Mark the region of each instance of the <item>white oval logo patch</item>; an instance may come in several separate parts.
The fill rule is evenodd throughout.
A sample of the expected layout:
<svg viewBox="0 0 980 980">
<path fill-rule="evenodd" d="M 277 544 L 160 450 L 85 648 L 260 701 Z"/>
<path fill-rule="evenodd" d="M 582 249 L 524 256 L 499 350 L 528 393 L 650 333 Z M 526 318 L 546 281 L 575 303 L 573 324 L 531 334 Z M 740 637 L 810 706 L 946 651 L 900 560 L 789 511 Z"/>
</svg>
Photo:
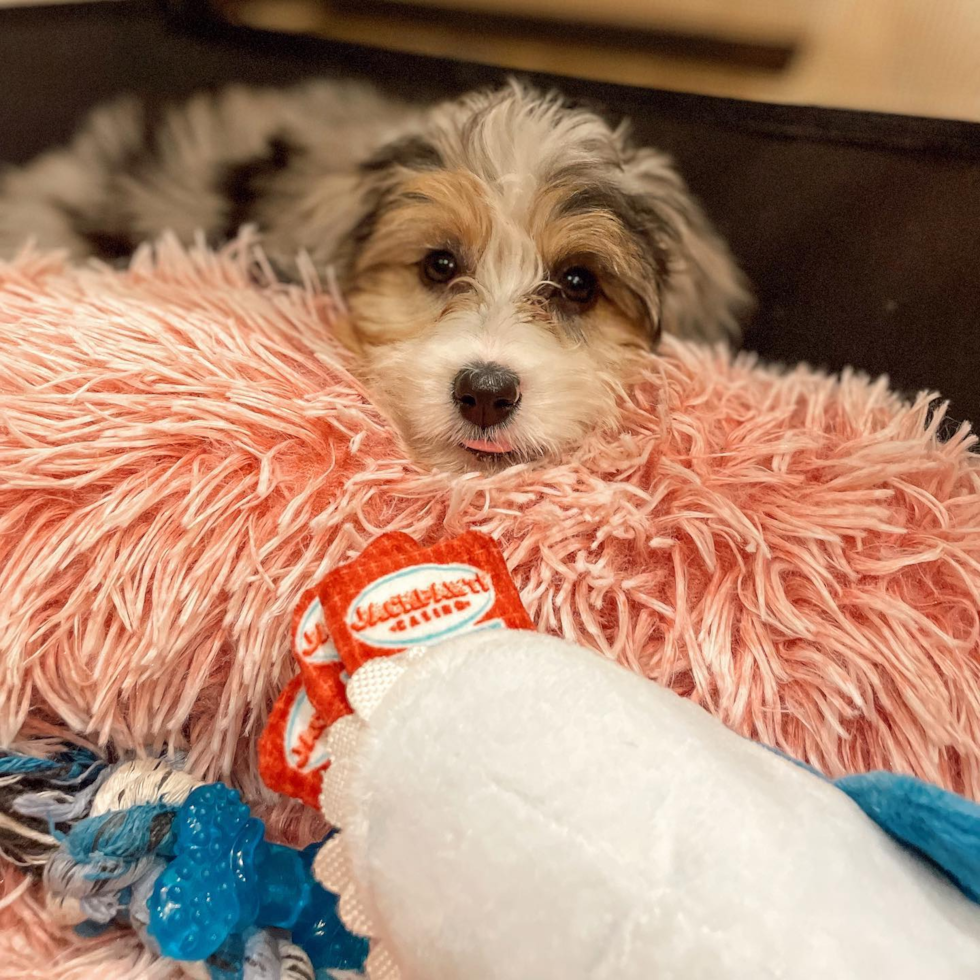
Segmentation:
<svg viewBox="0 0 980 980">
<path fill-rule="evenodd" d="M 314 772 L 330 761 L 330 755 L 326 747 L 326 736 L 327 726 L 317 715 L 304 689 L 300 689 L 291 709 L 285 732 L 284 743 L 285 755 L 288 763 L 301 772 Z"/>
<path fill-rule="evenodd" d="M 351 604 L 346 617 L 347 624 L 358 639 L 373 646 L 398 648 L 446 639 L 452 635 L 472 629 L 476 623 L 494 604 L 495 596 L 490 576 L 477 568 L 461 564 L 422 564 L 408 567 L 379 579 L 363 590 Z"/>
<path fill-rule="evenodd" d="M 320 600 L 314 595 L 300 616 L 295 639 L 294 654 L 301 659 L 314 664 L 327 663 L 339 661 L 339 655 L 328 633 Z"/>
</svg>

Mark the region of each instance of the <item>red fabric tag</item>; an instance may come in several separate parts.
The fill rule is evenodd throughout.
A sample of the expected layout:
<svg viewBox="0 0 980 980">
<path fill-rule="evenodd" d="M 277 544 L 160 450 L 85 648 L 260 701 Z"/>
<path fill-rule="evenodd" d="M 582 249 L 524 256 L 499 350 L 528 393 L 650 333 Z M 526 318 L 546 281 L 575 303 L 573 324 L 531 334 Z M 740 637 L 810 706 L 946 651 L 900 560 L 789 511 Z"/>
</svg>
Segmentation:
<svg viewBox="0 0 980 980">
<path fill-rule="evenodd" d="M 318 809 L 323 773 L 329 765 L 325 744 L 327 729 L 339 718 L 351 712 L 346 696 L 344 668 L 326 630 L 318 593 L 315 588 L 304 592 L 294 613 L 291 634 L 293 652 L 301 672 L 290 681 L 275 703 L 258 745 L 259 775 L 270 789 L 301 800 L 308 805 Z M 408 553 L 419 550 L 417 543 L 408 534 L 393 532 L 381 536 L 365 549 L 361 557 L 373 555 L 380 548 L 386 553 Z"/>
<path fill-rule="evenodd" d="M 349 675 L 371 657 L 391 655 L 412 646 L 428 645 L 478 628 L 533 629 L 498 546 L 491 538 L 478 532 L 468 532 L 455 539 L 408 553 L 402 552 L 395 542 L 381 542 L 356 560 L 327 574 L 317 588 L 326 628 Z"/>
<path fill-rule="evenodd" d="M 328 723 L 316 710 L 304 690 L 302 678 L 298 675 L 291 680 L 275 704 L 258 744 L 258 762 L 261 778 L 270 789 L 301 800 L 311 807 L 318 808 L 323 772 L 329 765 L 325 744 Z"/>
<path fill-rule="evenodd" d="M 490 628 L 533 629 L 498 546 L 490 537 L 474 531 L 422 550 L 408 534 L 394 532 L 381 535 L 355 560 L 328 573 L 318 585 L 303 594 L 292 619 L 292 648 L 301 672 L 287 686 L 273 708 L 259 744 L 259 769 L 264 782 L 271 788 L 318 807 L 323 771 L 330 765 L 325 744 L 328 727 L 351 710 L 346 697 L 346 678 L 370 658 L 395 654 L 407 648 L 432 644 L 471 631 Z"/>
<path fill-rule="evenodd" d="M 344 667 L 326 625 L 318 586 L 304 593 L 294 613 L 292 631 L 292 648 L 308 695 L 320 714 L 326 719 L 328 725 L 351 711 L 346 699 Z M 371 560 L 392 555 L 406 555 L 419 552 L 419 545 L 408 535 L 401 532 L 389 532 L 374 540 L 356 561 Z"/>
</svg>

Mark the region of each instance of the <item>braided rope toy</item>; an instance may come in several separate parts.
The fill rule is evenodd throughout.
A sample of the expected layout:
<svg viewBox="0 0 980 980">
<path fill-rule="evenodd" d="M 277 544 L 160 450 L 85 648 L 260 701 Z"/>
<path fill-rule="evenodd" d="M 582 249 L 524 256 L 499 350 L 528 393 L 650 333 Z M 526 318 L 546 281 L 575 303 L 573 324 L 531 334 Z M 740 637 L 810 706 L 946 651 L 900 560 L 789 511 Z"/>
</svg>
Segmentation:
<svg viewBox="0 0 980 980">
<path fill-rule="evenodd" d="M 250 813 L 236 791 L 220 783 L 204 784 L 159 759 L 109 762 L 78 746 L 63 746 L 48 755 L 0 751 L 0 856 L 42 878 L 49 903 L 83 935 L 94 935 L 116 924 L 132 928 L 149 949 L 180 962 L 189 976 L 214 980 L 300 980 L 345 976 L 344 971 L 359 970 L 367 955 L 367 942 L 347 931 L 336 914 L 337 898 L 316 883 L 309 870 L 320 843 L 301 851 L 264 841 L 265 825 Z"/>
</svg>

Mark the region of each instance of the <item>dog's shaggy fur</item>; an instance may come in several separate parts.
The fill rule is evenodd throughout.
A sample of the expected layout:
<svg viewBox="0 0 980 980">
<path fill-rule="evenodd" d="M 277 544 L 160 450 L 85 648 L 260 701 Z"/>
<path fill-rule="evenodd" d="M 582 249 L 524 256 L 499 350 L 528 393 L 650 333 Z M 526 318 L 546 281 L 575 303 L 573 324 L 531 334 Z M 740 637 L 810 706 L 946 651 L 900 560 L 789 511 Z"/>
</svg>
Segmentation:
<svg viewBox="0 0 980 980">
<path fill-rule="evenodd" d="M 132 100 L 98 111 L 71 145 L 7 176 L 0 188 L 0 253 L 10 252 L 31 234 L 42 246 L 65 246 L 73 256 L 124 257 L 146 238 L 170 228 L 185 242 L 201 230 L 212 242 L 232 235 L 244 221 L 260 226 L 269 255 L 286 271 L 303 249 L 319 267 L 335 266 L 350 312 L 336 327 L 341 338 L 359 357 L 359 372 L 397 424 L 418 459 L 449 468 L 501 465 L 567 450 L 593 428 L 616 425 L 616 397 L 631 373 L 635 352 L 647 348 L 664 332 L 713 340 L 733 334 L 747 295 L 733 260 L 665 156 L 630 144 L 625 125 L 613 128 L 596 113 L 515 83 L 428 108 L 396 103 L 358 85 L 316 82 L 286 92 L 234 89 L 202 96 L 157 117 Z M 453 381 L 479 370 L 498 409 L 483 412 Z M 501 376 L 512 379 L 508 391 L 492 387 Z"/>
</svg>

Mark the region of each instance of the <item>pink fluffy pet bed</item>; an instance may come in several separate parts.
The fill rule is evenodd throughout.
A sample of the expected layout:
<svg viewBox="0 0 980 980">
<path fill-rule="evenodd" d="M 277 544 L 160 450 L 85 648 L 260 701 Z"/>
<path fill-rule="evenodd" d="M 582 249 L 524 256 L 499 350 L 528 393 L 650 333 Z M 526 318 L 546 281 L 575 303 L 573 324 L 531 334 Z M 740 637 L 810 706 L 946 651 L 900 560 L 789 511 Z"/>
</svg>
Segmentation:
<svg viewBox="0 0 980 980">
<path fill-rule="evenodd" d="M 291 840 L 319 832 L 314 813 L 272 800 L 255 774 L 255 743 L 273 701 L 293 672 L 286 633 L 300 591 L 384 530 L 404 530 L 424 544 L 475 527 L 498 538 L 537 628 L 581 643 L 691 698 L 738 732 L 780 748 L 834 775 L 879 767 L 904 771 L 980 799 L 980 466 L 966 427 L 942 442 L 926 396 L 910 405 L 864 377 L 767 369 L 748 358 L 668 340 L 648 364 L 625 409 L 622 433 L 587 444 L 560 465 L 518 468 L 493 476 L 432 474 L 413 466 L 347 369 L 345 356 L 329 339 L 335 303 L 319 285 L 269 285 L 259 251 L 245 238 L 219 254 L 162 243 L 155 256 L 144 250 L 126 272 L 67 268 L 58 257 L 28 254 L 0 271 L 0 734 L 4 741 L 64 731 L 117 750 L 183 751 L 196 774 L 232 781 Z M 17 873 L 6 868 L 0 893 L 0 976 L 121 977 L 170 977 L 172 968 L 149 958 L 131 935 L 82 941 L 60 927 Z"/>
</svg>

